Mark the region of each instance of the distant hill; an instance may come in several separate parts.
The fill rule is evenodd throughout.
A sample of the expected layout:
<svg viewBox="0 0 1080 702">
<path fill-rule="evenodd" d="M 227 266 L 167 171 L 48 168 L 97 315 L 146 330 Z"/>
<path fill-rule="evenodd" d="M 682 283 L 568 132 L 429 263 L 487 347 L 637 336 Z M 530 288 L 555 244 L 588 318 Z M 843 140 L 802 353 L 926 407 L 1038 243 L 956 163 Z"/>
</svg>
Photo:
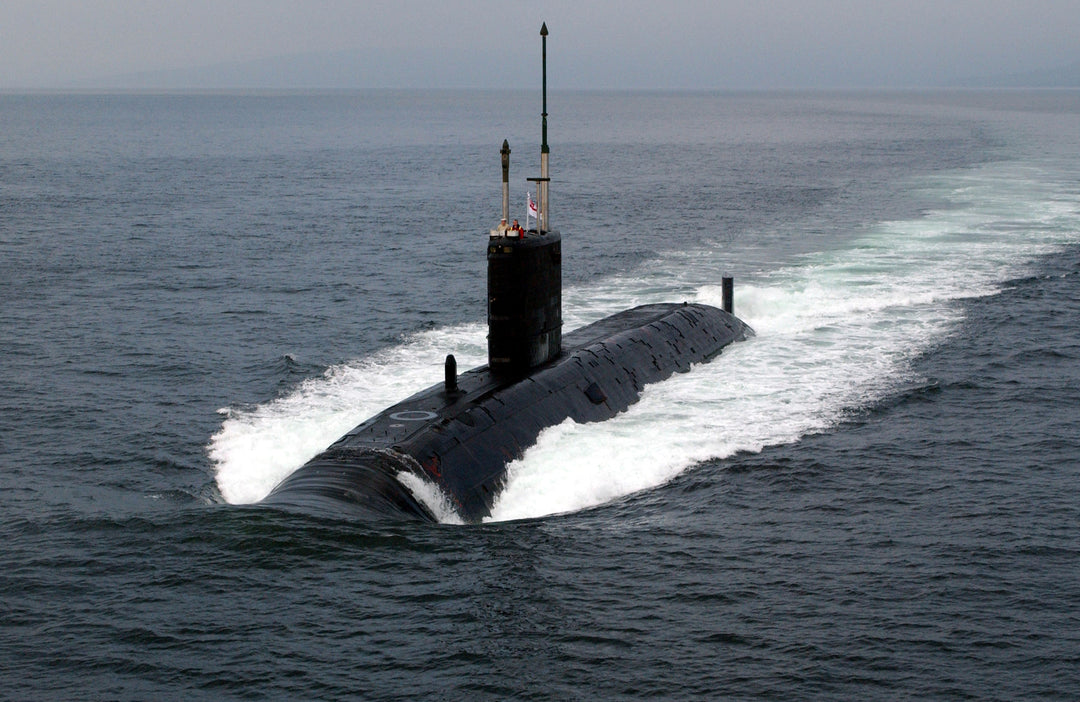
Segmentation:
<svg viewBox="0 0 1080 702">
<path fill-rule="evenodd" d="M 991 77 L 987 76 L 970 78 L 958 81 L 953 86 L 958 87 L 1001 88 L 1075 88 L 1080 87 L 1080 61 L 1068 65 L 1054 68 Z"/>
<path fill-rule="evenodd" d="M 80 81 L 68 87 L 137 90 L 150 89 L 282 89 L 431 88 L 457 88 L 520 87 L 532 64 L 523 52 L 509 52 L 496 58 L 476 51 L 461 51 L 419 47 L 408 49 L 361 50 L 289 55 L 242 62 L 233 62 L 179 69 L 136 72 Z"/>
</svg>

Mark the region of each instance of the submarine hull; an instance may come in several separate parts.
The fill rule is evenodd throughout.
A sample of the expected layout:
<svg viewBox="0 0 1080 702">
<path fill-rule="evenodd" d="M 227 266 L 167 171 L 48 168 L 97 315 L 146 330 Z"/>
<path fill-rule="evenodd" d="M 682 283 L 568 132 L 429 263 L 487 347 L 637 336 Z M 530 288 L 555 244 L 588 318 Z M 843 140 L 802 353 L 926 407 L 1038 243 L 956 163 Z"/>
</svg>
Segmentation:
<svg viewBox="0 0 1080 702">
<path fill-rule="evenodd" d="M 609 419 L 638 400 L 644 387 L 717 356 L 725 346 L 753 334 L 748 326 L 728 312 L 704 304 L 670 303 L 636 307 L 611 316 L 563 336 L 561 354 L 541 366 L 511 377 L 483 365 L 458 376 L 456 386 L 448 382 L 428 388 L 368 419 L 281 482 L 263 501 L 268 504 L 342 513 L 342 504 L 366 515 L 434 519 L 432 512 L 402 483 L 403 474 L 412 474 L 437 486 L 464 521 L 477 522 L 490 515 L 491 508 L 506 479 L 506 466 L 534 444 L 540 432 L 569 418 L 581 424 Z"/>
<path fill-rule="evenodd" d="M 714 357 L 728 344 L 745 338 L 753 332 L 731 313 L 731 279 L 723 278 L 724 310 L 702 304 L 674 303 L 647 305 L 626 310 L 564 335 L 562 331 L 562 236 L 549 227 L 546 47 L 547 23 L 541 26 L 543 83 L 540 177 L 527 179 L 536 183 L 540 200 L 535 229 L 508 226 L 510 147 L 505 139 L 500 154 L 503 187 L 502 220 L 487 238 L 488 363 L 458 376 L 453 356 L 447 358 L 444 383 L 422 391 L 360 424 L 276 486 L 263 503 L 308 510 L 327 509 L 336 515 L 345 510 L 372 516 L 411 516 L 433 521 L 432 511 L 408 487 L 424 493 L 434 484 L 464 521 L 477 522 L 488 516 L 507 478 L 507 465 L 535 444 L 541 431 L 569 419 L 581 424 L 609 419 L 637 401 L 645 387 Z"/>
</svg>

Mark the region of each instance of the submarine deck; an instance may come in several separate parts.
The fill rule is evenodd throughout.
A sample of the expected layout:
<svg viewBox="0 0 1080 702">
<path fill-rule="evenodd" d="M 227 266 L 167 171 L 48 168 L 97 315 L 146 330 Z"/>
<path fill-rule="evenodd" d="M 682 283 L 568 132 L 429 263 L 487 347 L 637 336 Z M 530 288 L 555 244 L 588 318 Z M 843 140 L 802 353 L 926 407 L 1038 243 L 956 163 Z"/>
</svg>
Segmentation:
<svg viewBox="0 0 1080 702">
<path fill-rule="evenodd" d="M 332 446 L 343 445 L 379 447 L 390 447 L 407 441 L 413 435 L 426 429 L 431 425 L 444 425 L 458 418 L 468 424 L 469 415 L 483 406 L 484 400 L 500 390 L 524 382 L 535 382 L 531 376 L 572 359 L 575 353 L 596 344 L 618 343 L 612 339 L 622 332 L 658 323 L 675 311 L 693 308 L 679 303 L 664 303 L 637 307 L 620 312 L 578 329 L 563 337 L 564 351 L 556 359 L 524 376 L 507 378 L 494 375 L 486 364 L 458 375 L 458 390 L 449 391 L 441 384 L 430 387 L 392 406 L 349 431 Z M 690 365 L 688 361 L 676 370 L 686 371 Z M 693 362 L 708 360 L 709 356 L 697 359 Z"/>
<path fill-rule="evenodd" d="M 506 465 L 534 443 L 541 430 L 570 418 L 579 423 L 606 420 L 636 402 L 644 386 L 714 357 L 728 344 L 753 333 L 737 318 L 717 308 L 700 304 L 664 303 L 630 308 L 564 335 L 561 355 L 526 374 L 508 377 L 492 373 L 486 364 L 458 375 L 456 389 L 448 390 L 443 383 L 424 389 L 361 423 L 282 482 L 265 501 L 290 503 L 289 492 L 313 491 L 359 502 L 354 482 L 376 483 L 385 498 L 388 487 L 383 484 L 405 470 L 436 483 L 466 520 L 475 521 L 487 515 L 505 478 Z M 407 495 L 392 495 L 397 507 L 431 518 L 427 510 L 412 504 Z"/>
</svg>

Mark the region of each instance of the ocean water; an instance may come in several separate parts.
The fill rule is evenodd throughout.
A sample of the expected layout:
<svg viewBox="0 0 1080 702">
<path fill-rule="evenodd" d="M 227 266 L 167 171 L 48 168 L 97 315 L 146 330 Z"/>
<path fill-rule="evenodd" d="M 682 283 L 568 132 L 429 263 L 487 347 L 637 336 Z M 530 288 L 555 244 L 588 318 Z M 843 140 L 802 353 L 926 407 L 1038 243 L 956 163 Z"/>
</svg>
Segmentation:
<svg viewBox="0 0 1080 702">
<path fill-rule="evenodd" d="M 529 92 L 404 92 L 220 94 L 0 94 L 0 647 L 0 699 L 1077 699 L 1080 689 L 1080 91 L 850 93 L 555 93 L 549 98 L 553 223 L 564 235 L 564 318 L 568 330 L 635 304 L 682 299 L 718 303 L 720 276 L 736 277 L 735 310 L 758 334 L 689 373 L 648 388 L 639 404 L 605 424 L 554 426 L 515 464 L 490 521 L 466 527 L 427 485 L 414 486 L 442 523 L 359 522 L 279 512 L 254 504 L 283 477 L 371 413 L 441 379 L 443 355 L 454 352 L 462 368 L 485 362 L 485 234 L 500 214 L 498 146 L 509 139 L 514 215 L 523 218 L 527 180 L 538 171 L 539 97 Z"/>
</svg>

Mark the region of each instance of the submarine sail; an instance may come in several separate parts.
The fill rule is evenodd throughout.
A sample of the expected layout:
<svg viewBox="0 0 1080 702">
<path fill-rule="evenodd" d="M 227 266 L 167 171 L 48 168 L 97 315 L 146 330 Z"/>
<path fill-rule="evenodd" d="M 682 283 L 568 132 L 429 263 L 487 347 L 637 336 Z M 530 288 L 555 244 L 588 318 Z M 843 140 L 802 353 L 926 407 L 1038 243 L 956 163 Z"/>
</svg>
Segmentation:
<svg viewBox="0 0 1080 702">
<path fill-rule="evenodd" d="M 713 358 L 728 345 L 754 333 L 732 313 L 730 279 L 724 279 L 724 310 L 703 304 L 665 303 L 634 307 L 563 335 L 561 304 L 561 234 L 549 228 L 549 149 L 547 140 L 546 51 L 547 23 L 542 26 L 543 99 L 540 177 L 528 179 L 537 182 L 540 202 L 534 229 L 508 225 L 509 144 L 504 140 L 501 151 L 503 194 L 501 224 L 487 235 L 488 289 L 488 364 L 459 374 L 453 356 L 447 356 L 443 383 L 427 388 L 363 422 L 279 483 L 262 503 L 339 514 L 351 510 L 361 515 L 436 519 L 428 508 L 402 481 L 408 474 L 437 486 L 465 522 L 477 522 L 490 515 L 492 507 L 505 482 L 507 465 L 534 444 L 542 430 L 570 419 L 580 424 L 608 420 L 638 400 L 644 387 Z"/>
</svg>

